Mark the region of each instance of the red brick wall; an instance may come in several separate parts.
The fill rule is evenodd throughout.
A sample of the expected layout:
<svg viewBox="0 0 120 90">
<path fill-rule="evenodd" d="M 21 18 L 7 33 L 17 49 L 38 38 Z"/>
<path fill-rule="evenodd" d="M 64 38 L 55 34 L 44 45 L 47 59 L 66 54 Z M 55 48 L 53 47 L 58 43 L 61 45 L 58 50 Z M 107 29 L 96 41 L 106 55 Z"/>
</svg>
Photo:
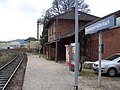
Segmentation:
<svg viewBox="0 0 120 90">
<path fill-rule="evenodd" d="M 107 30 L 103 31 L 102 34 L 102 38 L 104 46 L 104 52 L 102 56 L 102 58 L 105 58 L 111 55 L 111 54 L 120 53 L 120 28 L 113 28 L 115 29 Z M 88 57 L 92 60 L 98 60 L 98 42 L 99 42 L 98 38 L 98 34 L 97 33 L 95 34 L 90 35 L 89 40 L 90 38 L 90 42 L 87 44 L 89 44 L 88 47 L 89 45 L 88 50 L 89 51 L 87 57 Z"/>
<path fill-rule="evenodd" d="M 89 47 L 87 47 L 88 51 L 86 53 L 87 56 L 89 60 L 94 60 L 94 61 L 98 59 L 98 34 L 93 34 L 88 37 L 89 41 L 87 46 Z"/>
<path fill-rule="evenodd" d="M 54 40 L 56 38 L 56 35 L 55 35 L 56 33 L 55 32 L 57 31 L 58 32 L 57 35 L 59 37 L 60 35 L 63 35 L 64 33 L 67 33 L 67 32 L 73 31 L 75 27 L 75 21 L 74 20 L 58 20 L 58 28 L 56 27 L 57 26 L 56 20 L 54 21 L 51 26 L 49 26 L 49 28 L 48 28 L 48 42 Z M 84 25 L 89 22 L 88 21 L 79 21 L 79 27 Z M 51 33 L 52 31 L 51 30 L 52 30 L 52 26 L 53 26 L 53 29 L 55 29 L 53 30 L 53 34 L 51 35 Z M 54 25 L 53 24 L 54 24 Z"/>
<path fill-rule="evenodd" d="M 58 20 L 58 27 L 56 27 L 57 25 L 56 19 L 53 23 L 52 22 L 48 29 L 48 42 L 52 41 L 56 39 L 56 31 L 54 30 L 57 30 L 58 34 L 57 32 L 58 38 L 61 34 L 62 35 L 68 32 L 74 31 L 75 30 L 74 26 L 75 28 L 75 21 L 73 20 Z M 63 43 L 59 43 L 58 46 L 58 59 L 64 59 L 65 57 L 65 46 L 64 46 L 66 42 L 61 42 Z M 52 46 L 54 45 L 50 44 L 48 50 L 47 54 L 48 52 L 48 57 L 50 60 L 52 56 L 53 58 L 54 54 L 52 54 L 53 51 L 51 50 L 55 49 L 55 45 L 53 48 Z M 87 21 L 79 21 L 79 27 L 80 27 L 86 24 L 87 23 L 89 22 Z M 70 41 L 68 42 L 71 42 L 71 38 Z"/>
<path fill-rule="evenodd" d="M 51 59 L 51 45 L 48 45 L 48 59 Z"/>
<path fill-rule="evenodd" d="M 59 20 L 58 23 L 58 32 L 61 33 L 57 35 L 59 35 L 63 34 L 72 30 L 73 30 L 74 26 L 74 21 L 72 20 Z"/>
<path fill-rule="evenodd" d="M 51 45 L 47 45 L 46 48 L 46 57 L 47 59 L 51 59 Z"/>
<path fill-rule="evenodd" d="M 58 20 L 58 34 L 59 32 L 58 36 L 63 34 L 67 32 L 69 32 L 75 30 L 75 21 L 73 20 Z M 79 21 L 79 29 L 80 27 L 81 26 L 82 26 L 88 23 L 88 21 Z"/>
<path fill-rule="evenodd" d="M 120 28 L 114 28 L 116 29 L 112 29 L 107 31 L 103 31 L 103 39 L 104 47 L 104 51 L 103 58 L 105 58 L 110 55 L 112 54 L 119 53 L 120 53 Z"/>
</svg>

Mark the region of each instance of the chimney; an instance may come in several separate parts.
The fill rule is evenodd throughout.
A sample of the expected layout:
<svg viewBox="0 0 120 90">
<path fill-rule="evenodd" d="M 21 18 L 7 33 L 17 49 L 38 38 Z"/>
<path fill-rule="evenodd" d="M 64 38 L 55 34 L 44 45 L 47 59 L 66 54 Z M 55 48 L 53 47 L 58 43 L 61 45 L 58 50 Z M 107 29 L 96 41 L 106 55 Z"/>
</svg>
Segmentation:
<svg viewBox="0 0 120 90">
<path fill-rule="evenodd" d="M 39 20 L 38 18 L 37 25 L 37 38 L 39 41 Z"/>
</svg>

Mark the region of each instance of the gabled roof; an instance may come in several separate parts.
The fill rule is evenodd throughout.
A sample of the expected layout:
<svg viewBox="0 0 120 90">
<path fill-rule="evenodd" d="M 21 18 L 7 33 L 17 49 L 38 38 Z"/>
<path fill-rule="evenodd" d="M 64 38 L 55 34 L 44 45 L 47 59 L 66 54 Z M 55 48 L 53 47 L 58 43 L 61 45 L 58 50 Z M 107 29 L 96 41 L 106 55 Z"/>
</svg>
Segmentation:
<svg viewBox="0 0 120 90">
<path fill-rule="evenodd" d="M 97 17 L 92 15 L 79 11 L 78 14 L 78 19 L 80 20 L 89 21 L 99 18 Z M 75 11 L 70 11 L 68 12 L 57 16 L 54 18 L 64 19 L 75 20 Z"/>
<path fill-rule="evenodd" d="M 70 11 L 65 13 L 64 13 L 56 16 L 50 19 L 48 23 L 47 23 L 45 27 L 48 27 L 52 21 L 58 19 L 71 20 L 75 20 L 75 11 Z M 88 14 L 80 11 L 78 13 L 78 20 L 85 21 L 92 21 L 99 18 L 99 17 Z"/>
<path fill-rule="evenodd" d="M 39 41 L 37 39 L 33 37 L 30 37 L 25 40 L 26 41 Z"/>
<path fill-rule="evenodd" d="M 116 17 L 120 17 L 120 10 L 119 10 L 115 12 L 105 16 L 101 18 L 99 18 L 83 26 L 79 28 L 79 32 L 86 29 L 84 28 L 86 27 L 101 20 L 108 17 L 112 15 L 115 15 Z M 67 37 L 71 37 L 71 36 L 75 35 L 75 31 L 70 31 L 72 32 L 68 32 L 60 36 L 58 39 L 62 39 Z M 52 43 L 56 41 L 53 41 L 51 42 L 46 43 L 46 45 Z"/>
<path fill-rule="evenodd" d="M 101 18 L 99 18 L 83 26 L 79 28 L 79 32 L 86 29 L 84 28 L 86 27 L 101 20 L 108 17 L 112 15 L 115 15 L 116 17 L 120 17 L 120 10 L 119 10 L 115 12 L 105 16 Z M 59 39 L 60 39 L 64 38 L 69 37 L 75 34 L 75 31 L 70 31 L 72 32 L 68 32 L 60 36 Z M 115 27 L 114 25 L 113 29 Z"/>
</svg>

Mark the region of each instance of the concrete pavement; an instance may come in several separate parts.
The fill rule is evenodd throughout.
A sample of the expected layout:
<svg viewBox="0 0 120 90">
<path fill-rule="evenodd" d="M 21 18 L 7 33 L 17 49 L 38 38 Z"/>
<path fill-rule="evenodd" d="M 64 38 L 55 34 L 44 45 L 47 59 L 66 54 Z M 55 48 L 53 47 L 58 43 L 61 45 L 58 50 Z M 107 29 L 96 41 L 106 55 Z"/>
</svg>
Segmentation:
<svg viewBox="0 0 120 90">
<path fill-rule="evenodd" d="M 23 90 L 73 90 L 74 80 L 74 73 L 69 71 L 68 67 L 67 67 L 63 64 L 56 63 L 53 61 L 48 61 L 44 58 L 39 58 L 39 56 L 37 55 L 29 55 L 28 57 L 28 61 L 25 75 L 23 87 Z"/>
<path fill-rule="evenodd" d="M 44 58 L 41 57 L 40 59 L 38 55 L 28 55 L 28 60 L 26 70 L 23 86 L 23 90 L 74 90 L 74 72 L 69 71 L 69 68 L 64 64 L 58 63 L 53 62 L 55 61 L 49 61 Z M 120 81 L 119 77 L 112 78 L 108 77 L 102 77 L 102 86 L 100 87 L 98 87 L 97 80 L 97 75 L 90 71 L 91 73 L 91 75 L 81 76 L 79 78 L 79 90 L 120 90 L 120 84 L 119 86 Z M 84 73 L 87 71 L 83 71 Z"/>
</svg>

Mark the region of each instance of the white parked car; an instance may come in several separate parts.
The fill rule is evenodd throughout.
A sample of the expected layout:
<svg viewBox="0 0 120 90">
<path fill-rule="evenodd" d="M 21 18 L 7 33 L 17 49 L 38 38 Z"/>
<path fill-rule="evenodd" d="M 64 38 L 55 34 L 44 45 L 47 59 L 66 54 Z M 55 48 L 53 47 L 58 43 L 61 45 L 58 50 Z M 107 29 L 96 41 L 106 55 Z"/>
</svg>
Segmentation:
<svg viewBox="0 0 120 90">
<path fill-rule="evenodd" d="M 101 60 L 101 73 L 106 73 L 110 76 L 112 77 L 115 76 L 115 75 L 120 73 L 120 53 L 115 53 L 117 54 L 114 54 L 109 57 L 105 59 Z M 93 63 L 93 70 L 98 73 L 99 69 L 99 61 L 97 61 Z"/>
</svg>

